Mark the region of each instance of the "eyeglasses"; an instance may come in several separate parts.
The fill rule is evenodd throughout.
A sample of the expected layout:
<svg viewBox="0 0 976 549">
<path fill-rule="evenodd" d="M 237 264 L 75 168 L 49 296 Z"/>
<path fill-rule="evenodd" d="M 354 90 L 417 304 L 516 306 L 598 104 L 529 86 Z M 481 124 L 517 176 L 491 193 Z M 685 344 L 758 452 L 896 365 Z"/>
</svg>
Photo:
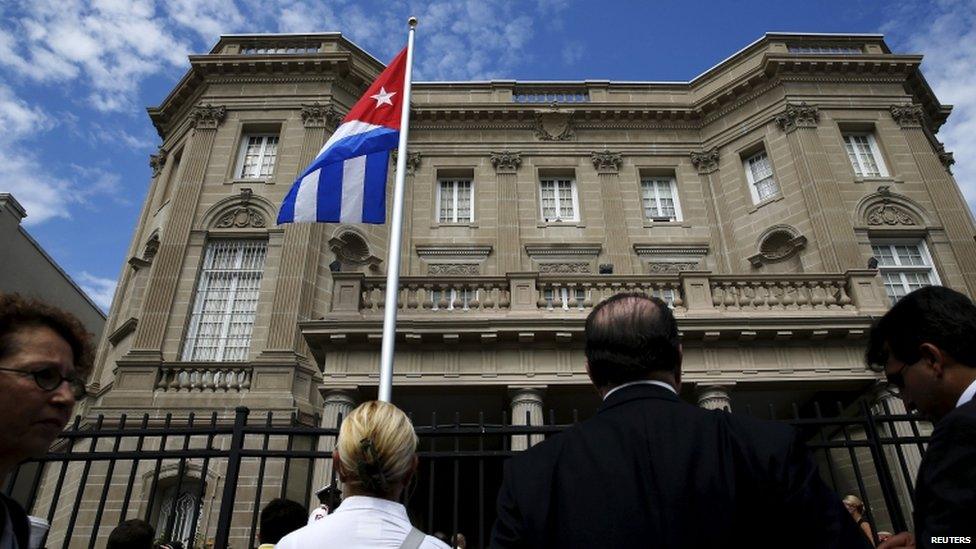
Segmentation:
<svg viewBox="0 0 976 549">
<path fill-rule="evenodd" d="M 58 368 L 51 367 L 33 371 L 28 371 L 6 368 L 0 368 L 0 371 L 6 371 L 26 376 L 32 376 L 38 387 L 45 391 L 53 391 L 59 388 L 64 381 L 68 382 L 75 400 L 77 401 L 85 398 L 88 394 L 83 380 L 74 376 L 68 377 L 64 377 Z"/>
<path fill-rule="evenodd" d="M 904 390 L 905 386 L 904 371 L 915 363 L 910 363 L 906 364 L 896 372 L 892 373 L 886 372 L 886 378 L 888 383 L 896 387 L 900 390 Z"/>
</svg>

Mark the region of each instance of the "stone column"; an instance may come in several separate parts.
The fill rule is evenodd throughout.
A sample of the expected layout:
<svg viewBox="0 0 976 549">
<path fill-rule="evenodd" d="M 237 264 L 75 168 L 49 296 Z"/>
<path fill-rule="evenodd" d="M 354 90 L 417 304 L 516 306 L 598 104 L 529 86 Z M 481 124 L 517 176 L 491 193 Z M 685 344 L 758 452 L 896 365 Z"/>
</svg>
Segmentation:
<svg viewBox="0 0 976 549">
<path fill-rule="evenodd" d="M 511 418 L 513 426 L 542 426 L 544 421 L 543 402 L 544 387 L 514 387 L 510 389 L 512 395 L 511 400 Z M 515 451 L 524 450 L 544 440 L 543 435 L 513 435 L 511 442 L 511 449 Z"/>
<path fill-rule="evenodd" d="M 708 151 L 696 152 L 691 152 L 691 161 L 697 170 L 702 184 L 703 194 L 706 204 L 706 215 L 711 234 L 711 239 L 714 244 L 714 248 L 710 250 L 717 258 L 716 265 L 718 274 L 727 274 L 732 272 L 731 261 L 729 252 L 733 247 L 731 242 L 733 229 L 730 216 L 724 215 L 725 206 L 720 203 L 714 192 L 714 188 L 718 185 L 717 173 L 720 163 L 720 156 L 718 148 L 714 147 Z"/>
<path fill-rule="evenodd" d="M 622 154 L 606 151 L 591 153 L 591 159 L 598 175 L 602 198 L 605 230 L 605 237 L 604 248 L 606 252 L 608 261 L 614 266 L 614 274 L 633 274 L 632 252 L 626 224 L 626 218 L 623 214 L 624 206 L 619 177 L 619 169 L 622 163 Z"/>
<path fill-rule="evenodd" d="M 911 485 L 915 486 L 922 455 L 917 444 L 900 444 L 900 455 L 895 445 L 884 445 L 884 451 L 901 507 L 909 529 L 913 530 L 912 517 L 912 499 L 904 471 L 901 466 L 901 458 L 905 463 Z M 886 415 L 903 415 L 908 413 L 897 389 L 891 386 L 885 381 L 879 381 L 871 390 L 871 410 L 873 414 Z M 878 422 L 878 429 L 881 436 L 892 437 L 913 437 L 915 433 L 910 423 L 906 422 Z M 927 431 L 919 427 L 919 434 L 924 436 Z"/>
<path fill-rule="evenodd" d="M 924 112 L 920 105 L 897 105 L 890 108 L 891 115 L 902 129 L 907 141 L 914 160 L 919 169 L 923 185 L 932 200 L 932 214 L 937 216 L 943 227 L 947 238 L 970 295 L 976 294 L 976 245 L 972 233 L 972 218 L 965 200 L 960 193 L 960 189 L 949 172 L 948 167 L 953 161 L 950 153 L 938 150 L 929 139 L 923 126 Z"/>
<path fill-rule="evenodd" d="M 297 355 L 310 356 L 307 346 L 298 329 L 298 322 L 311 315 L 317 274 L 326 228 L 325 224 L 292 223 L 282 226 L 284 231 L 280 264 L 275 284 L 267 344 L 259 359 L 266 360 L 279 359 L 293 361 Z M 326 140 L 327 132 L 334 128 L 339 119 L 332 106 L 315 103 L 302 106 L 301 115 L 305 129 L 303 147 L 299 157 L 299 169 L 304 169 L 315 157 Z"/>
<path fill-rule="evenodd" d="M 357 404 L 357 394 L 355 389 L 349 388 L 340 389 L 320 387 L 324 402 L 320 425 L 323 428 L 338 428 L 340 419 L 348 416 Z M 318 506 L 318 501 L 314 494 L 318 489 L 331 482 L 333 469 L 332 459 L 328 458 L 313 471 L 312 500 L 309 507 Z M 330 454 L 335 449 L 336 437 L 328 436 L 319 437 L 316 451 Z"/>
<path fill-rule="evenodd" d="M 496 171 L 497 207 L 497 238 L 495 247 L 497 259 L 497 275 L 503 276 L 511 272 L 520 272 L 522 268 L 521 262 L 522 254 L 520 247 L 521 240 L 520 233 L 517 188 L 517 173 L 522 161 L 520 152 L 499 152 L 491 154 L 491 162 Z"/>
<path fill-rule="evenodd" d="M 196 209 L 203 186 L 206 170 L 218 127 L 226 115 L 226 107 L 206 104 L 193 107 L 189 114 L 193 135 L 184 157 L 185 166 L 175 192 L 169 216 L 152 268 L 144 302 L 133 342 L 131 355 L 141 355 L 147 359 L 160 360 L 163 340 L 177 288 Z"/>
<path fill-rule="evenodd" d="M 782 130 L 786 132 L 807 214 L 811 221 L 816 247 L 820 252 L 823 272 L 834 272 L 863 267 L 863 261 L 851 225 L 847 208 L 844 204 L 838 183 L 834 178 L 826 151 L 817 133 L 817 124 L 819 120 L 819 111 L 817 107 L 801 103 L 787 105 L 785 112 L 775 117 L 776 122 Z"/>
<path fill-rule="evenodd" d="M 729 383 L 725 384 L 700 384 L 696 385 L 696 395 L 698 406 L 704 409 L 713 410 L 723 410 L 731 412 L 731 402 L 729 393 L 734 384 Z"/>
</svg>

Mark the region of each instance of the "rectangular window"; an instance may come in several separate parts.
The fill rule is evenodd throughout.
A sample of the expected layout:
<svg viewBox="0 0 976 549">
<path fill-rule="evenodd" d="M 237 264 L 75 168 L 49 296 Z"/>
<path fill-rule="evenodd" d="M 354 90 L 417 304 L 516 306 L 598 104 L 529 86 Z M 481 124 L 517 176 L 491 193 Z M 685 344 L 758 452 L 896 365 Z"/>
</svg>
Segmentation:
<svg viewBox="0 0 976 549">
<path fill-rule="evenodd" d="M 543 289 L 543 297 L 546 302 L 548 309 L 560 308 L 566 310 L 573 308 L 582 310 L 584 307 L 584 303 L 586 296 L 586 290 L 581 287 L 569 288 L 564 287 L 553 289 Z"/>
<path fill-rule="evenodd" d="M 439 181 L 438 194 L 439 213 L 438 218 L 439 223 L 471 223 L 473 219 L 472 196 L 472 182 L 467 179 L 447 179 Z"/>
<path fill-rule="evenodd" d="M 746 173 L 754 203 L 760 203 L 779 194 L 779 187 L 773 176 L 772 166 L 766 151 L 761 151 L 743 160 Z"/>
<path fill-rule="evenodd" d="M 267 242 L 263 240 L 216 240 L 208 243 L 198 282 L 195 299 L 183 352 L 183 361 L 246 361 L 250 345 L 267 247 Z"/>
<path fill-rule="evenodd" d="M 540 181 L 540 200 L 543 220 L 547 222 L 566 221 L 579 221 L 578 197 L 574 180 L 563 178 L 545 178 Z"/>
<path fill-rule="evenodd" d="M 242 179 L 262 179 L 270 177 L 274 172 L 276 158 L 279 139 L 278 135 L 258 135 L 250 134 L 243 137 L 238 165 L 237 178 Z"/>
<path fill-rule="evenodd" d="M 475 295 L 475 291 L 466 288 L 460 290 L 456 289 L 444 290 L 432 290 L 431 295 L 432 303 L 431 310 L 452 310 L 456 309 L 465 310 L 469 310 L 469 306 Z M 442 298 L 446 298 L 446 306 L 441 307 L 441 303 Z"/>
<path fill-rule="evenodd" d="M 642 203 L 645 219 L 652 221 L 681 221 L 681 213 L 674 177 L 643 178 L 641 182 L 642 198 Z"/>
<path fill-rule="evenodd" d="M 870 133 L 844 133 L 843 137 L 846 150 L 855 173 L 858 177 L 884 177 L 888 175 L 874 135 Z"/>
<path fill-rule="evenodd" d="M 873 253 L 878 262 L 878 268 L 884 283 L 886 292 L 893 304 L 905 295 L 918 288 L 939 283 L 935 273 L 931 259 L 922 240 L 908 243 L 872 243 L 872 249 Z"/>
</svg>

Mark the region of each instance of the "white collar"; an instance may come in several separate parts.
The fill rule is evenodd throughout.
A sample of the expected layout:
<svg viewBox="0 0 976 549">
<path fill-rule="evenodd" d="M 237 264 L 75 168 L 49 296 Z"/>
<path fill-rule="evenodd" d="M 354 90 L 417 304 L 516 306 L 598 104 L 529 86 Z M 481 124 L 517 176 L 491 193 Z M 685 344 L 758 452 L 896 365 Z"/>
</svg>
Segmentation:
<svg viewBox="0 0 976 549">
<path fill-rule="evenodd" d="M 656 385 L 667 389 L 677 395 L 677 391 L 671 385 L 661 381 L 655 380 L 638 380 L 618 385 L 607 392 L 603 399 L 604 401 L 612 394 L 617 391 L 626 387 L 643 384 L 646 385 Z"/>
<path fill-rule="evenodd" d="M 410 521 L 405 508 L 401 503 L 381 498 L 357 495 L 344 498 L 333 514 L 361 510 L 377 510 L 394 516 L 403 520 Z"/>
<path fill-rule="evenodd" d="M 968 402 L 973 399 L 976 395 L 976 380 L 974 380 L 963 392 L 957 402 L 956 405 L 957 408 Z"/>
</svg>

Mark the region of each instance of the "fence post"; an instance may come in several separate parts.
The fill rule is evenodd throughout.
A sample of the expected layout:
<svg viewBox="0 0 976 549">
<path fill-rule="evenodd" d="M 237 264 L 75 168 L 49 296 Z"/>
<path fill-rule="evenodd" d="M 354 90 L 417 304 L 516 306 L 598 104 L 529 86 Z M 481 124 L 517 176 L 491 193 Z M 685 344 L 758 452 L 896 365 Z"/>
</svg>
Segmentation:
<svg viewBox="0 0 976 549">
<path fill-rule="evenodd" d="M 228 547 L 229 535 L 240 467 L 241 456 L 244 440 L 244 434 L 243 430 L 246 424 L 249 411 L 247 407 L 236 407 L 231 442 L 228 455 L 228 463 L 226 471 L 224 488 L 220 506 L 220 510 L 215 538 L 215 548 L 224 549 Z"/>
<path fill-rule="evenodd" d="M 883 496 L 885 500 L 894 531 L 901 532 L 906 530 L 906 524 L 893 482 L 891 472 L 884 453 L 879 435 L 874 421 L 874 417 L 866 401 L 860 401 L 862 412 L 866 417 L 867 437 L 872 457 L 877 465 L 879 481 Z"/>
</svg>

